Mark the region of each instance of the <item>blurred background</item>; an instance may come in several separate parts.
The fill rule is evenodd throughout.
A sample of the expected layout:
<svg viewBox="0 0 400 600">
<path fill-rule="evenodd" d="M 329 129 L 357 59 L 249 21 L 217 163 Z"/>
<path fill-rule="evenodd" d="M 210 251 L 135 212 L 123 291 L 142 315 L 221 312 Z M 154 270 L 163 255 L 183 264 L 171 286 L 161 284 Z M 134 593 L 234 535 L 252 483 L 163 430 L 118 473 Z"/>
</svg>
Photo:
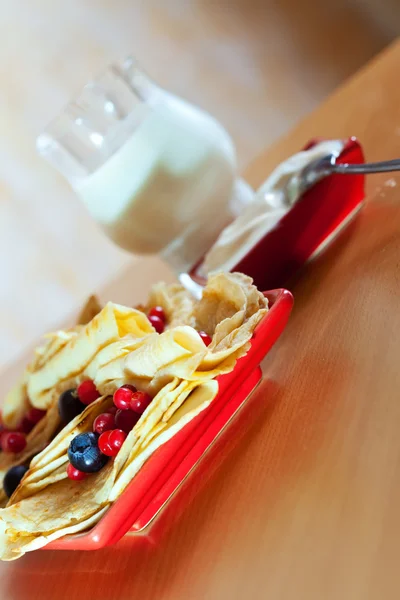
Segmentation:
<svg viewBox="0 0 400 600">
<path fill-rule="evenodd" d="M 0 264 L 2 283 L 0 290 L 0 367 L 11 361 L 43 332 L 54 327 L 93 290 L 109 279 L 132 258 L 116 248 L 104 237 L 62 178 L 35 154 L 35 138 L 44 126 L 85 83 L 91 75 L 102 69 L 109 61 L 132 53 L 157 82 L 214 114 L 232 135 L 237 145 L 239 164 L 241 168 L 318 104 L 342 82 L 388 44 L 400 30 L 400 13 L 397 0 L 337 0 L 333 3 L 302 0 L 73 0 L 62 2 L 55 0 L 0 0 L 1 13 L 0 30 L 2 51 L 0 61 Z"/>
</svg>

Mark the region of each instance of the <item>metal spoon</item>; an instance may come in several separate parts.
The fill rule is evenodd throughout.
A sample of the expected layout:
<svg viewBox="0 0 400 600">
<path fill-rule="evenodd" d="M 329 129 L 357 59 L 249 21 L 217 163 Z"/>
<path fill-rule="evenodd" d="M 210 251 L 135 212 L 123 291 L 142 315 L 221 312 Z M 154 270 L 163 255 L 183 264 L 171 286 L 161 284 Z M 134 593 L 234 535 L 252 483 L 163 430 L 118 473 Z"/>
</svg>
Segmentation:
<svg viewBox="0 0 400 600">
<path fill-rule="evenodd" d="M 332 174 L 366 174 L 386 172 L 400 171 L 400 159 L 396 159 L 385 161 L 371 163 L 355 164 L 340 164 L 336 163 L 336 157 L 331 156 L 326 157 L 313 161 L 306 166 L 300 173 L 293 177 L 289 184 L 291 188 L 295 185 L 300 193 L 303 193 L 313 185 L 325 177 Z"/>
</svg>

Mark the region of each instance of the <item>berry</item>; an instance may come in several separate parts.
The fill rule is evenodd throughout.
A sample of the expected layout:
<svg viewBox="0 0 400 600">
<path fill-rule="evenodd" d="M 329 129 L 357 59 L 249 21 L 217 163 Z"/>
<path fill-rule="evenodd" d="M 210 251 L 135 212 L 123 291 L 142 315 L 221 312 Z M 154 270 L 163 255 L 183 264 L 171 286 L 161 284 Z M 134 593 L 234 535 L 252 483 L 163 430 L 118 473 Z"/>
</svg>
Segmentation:
<svg viewBox="0 0 400 600">
<path fill-rule="evenodd" d="M 160 334 L 164 331 L 165 325 L 164 321 L 159 317 L 157 316 L 149 316 L 148 318 L 150 322 L 156 331 L 156 332 Z"/>
<path fill-rule="evenodd" d="M 97 389 L 93 381 L 91 380 L 86 380 L 81 383 L 77 388 L 77 393 L 80 400 L 84 405 L 88 405 L 95 401 L 95 400 L 101 396 Z"/>
<path fill-rule="evenodd" d="M 3 436 L 4 435 L 9 432 L 4 426 L 5 425 L 0 424 L 0 450 L 2 449 L 1 446 L 1 440 Z"/>
<path fill-rule="evenodd" d="M 116 456 L 121 448 L 127 436 L 125 432 L 120 429 L 113 429 L 115 430 L 105 432 L 100 436 L 99 441 L 99 447 L 102 453 L 108 456 Z"/>
<path fill-rule="evenodd" d="M 98 440 L 98 445 L 99 449 L 104 455 L 108 456 L 112 456 L 112 450 L 108 442 L 109 435 L 112 431 L 107 431 L 100 435 L 100 436 Z"/>
<path fill-rule="evenodd" d="M 98 415 L 94 421 L 93 426 L 93 431 L 96 433 L 101 434 L 105 431 L 110 430 L 115 428 L 115 419 L 113 414 L 107 413 L 103 413 Z"/>
<path fill-rule="evenodd" d="M 112 406 L 108 409 L 105 411 L 108 413 L 115 416 L 116 413 L 118 409 L 114 404 L 113 406 Z"/>
<path fill-rule="evenodd" d="M 142 391 L 136 391 L 132 396 L 130 404 L 130 409 L 135 412 L 141 415 L 152 401 L 152 397 L 148 394 Z"/>
<path fill-rule="evenodd" d="M 212 340 L 212 338 L 205 332 L 200 330 L 199 335 L 206 346 L 208 346 L 211 344 Z"/>
<path fill-rule="evenodd" d="M 70 462 L 67 467 L 67 475 L 69 479 L 76 481 L 80 481 L 86 478 L 88 474 L 75 468 Z"/>
<path fill-rule="evenodd" d="M 24 434 L 20 432 L 9 432 L 2 435 L 1 442 L 2 449 L 4 452 L 17 453 L 21 452 L 26 446 L 26 439 Z"/>
<path fill-rule="evenodd" d="M 46 412 L 45 410 L 38 409 L 34 407 L 31 407 L 27 413 L 26 415 L 26 419 L 30 421 L 34 424 L 36 424 L 45 416 Z"/>
<path fill-rule="evenodd" d="M 151 308 L 148 314 L 148 317 L 157 317 L 162 320 L 165 325 L 166 320 L 166 316 L 164 310 L 161 306 L 156 306 L 152 308 Z"/>
<path fill-rule="evenodd" d="M 28 470 L 28 467 L 20 465 L 19 466 L 15 466 L 9 469 L 6 474 L 3 480 L 3 487 L 5 494 L 10 498 L 18 486 L 22 478 Z"/>
<path fill-rule="evenodd" d="M 22 420 L 22 421 L 18 428 L 18 431 L 28 434 L 35 426 L 35 423 L 30 420 L 25 416 Z"/>
<path fill-rule="evenodd" d="M 140 415 L 136 413 L 131 410 L 122 410 L 118 409 L 115 418 L 115 424 L 117 428 L 122 430 L 127 433 L 128 433 L 133 429 L 134 425 L 139 421 Z"/>
<path fill-rule="evenodd" d="M 68 450 L 68 457 L 73 467 L 85 473 L 89 473 L 98 472 L 106 463 L 108 459 L 100 451 L 98 445 L 99 434 L 91 432 L 79 434 L 71 441 Z"/>
<path fill-rule="evenodd" d="M 113 398 L 113 401 L 116 407 L 122 410 L 129 410 L 131 400 L 133 395 L 136 391 L 136 387 L 129 385 L 124 385 L 115 391 Z"/>
<path fill-rule="evenodd" d="M 65 424 L 68 423 L 83 411 L 85 407 L 80 401 L 78 397 L 76 389 L 70 389 L 63 392 L 60 396 L 58 402 L 58 408 L 60 416 L 62 420 Z"/>
</svg>

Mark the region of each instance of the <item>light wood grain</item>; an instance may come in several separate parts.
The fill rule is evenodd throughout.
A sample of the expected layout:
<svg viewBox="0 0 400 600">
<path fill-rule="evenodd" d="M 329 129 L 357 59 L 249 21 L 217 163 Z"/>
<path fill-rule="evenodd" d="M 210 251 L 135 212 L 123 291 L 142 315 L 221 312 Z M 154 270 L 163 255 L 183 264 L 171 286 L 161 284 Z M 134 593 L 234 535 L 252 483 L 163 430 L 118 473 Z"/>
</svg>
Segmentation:
<svg viewBox="0 0 400 600">
<path fill-rule="evenodd" d="M 290 0 L 280 2 L 249 0 L 222 2 L 175 0 L 69 0 L 65 2 L 42 0 L 0 0 L 1 15 L 0 28 L 1 49 L 0 66 L 0 305 L 0 366 L 10 360 L 45 331 L 52 328 L 91 291 L 104 283 L 120 268 L 132 260 L 108 242 L 63 180 L 37 156 L 34 146 L 36 135 L 89 78 L 109 61 L 132 52 L 153 77 L 163 85 L 212 112 L 230 131 L 238 145 L 239 163 L 243 165 L 285 131 L 301 116 L 313 108 L 346 77 L 362 65 L 391 39 L 392 33 L 350 0 L 337 0 L 333 3 Z"/>
<path fill-rule="evenodd" d="M 398 558 L 400 551 L 400 405 L 399 401 L 400 373 L 398 365 L 400 353 L 400 177 L 378 176 L 368 184 L 368 203 L 361 216 L 327 252 L 305 270 L 293 288 L 296 300 L 295 311 L 284 335 L 264 364 L 265 376 L 275 384 L 259 388 L 259 402 L 266 403 L 263 416 L 158 547 L 147 549 L 122 545 L 96 553 L 37 552 L 14 563 L 0 565 L 0 596 L 12 600 L 117 598 L 214 600 L 251 598 L 281 600 L 396 600 L 399 596 Z M 282 141 L 258 159 L 248 172 L 252 182 L 259 182 L 267 169 L 314 134 L 360 135 L 369 158 L 399 156 L 400 92 L 397 82 L 400 42 L 366 68 Z M 105 292 L 125 298 L 138 295 L 137 280 L 146 273 L 140 262 L 128 270 Z"/>
</svg>

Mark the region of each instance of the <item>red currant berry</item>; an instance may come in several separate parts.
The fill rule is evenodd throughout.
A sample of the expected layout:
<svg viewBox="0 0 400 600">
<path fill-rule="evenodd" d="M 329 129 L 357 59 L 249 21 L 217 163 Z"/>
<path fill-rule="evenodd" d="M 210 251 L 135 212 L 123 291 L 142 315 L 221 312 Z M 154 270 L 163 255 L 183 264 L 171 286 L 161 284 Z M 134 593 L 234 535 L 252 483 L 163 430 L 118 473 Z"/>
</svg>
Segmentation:
<svg viewBox="0 0 400 600">
<path fill-rule="evenodd" d="M 101 452 L 107 456 L 113 457 L 117 455 L 123 444 L 127 436 L 125 432 L 119 429 L 114 429 L 114 430 L 103 433 L 100 437 L 98 441 L 99 448 Z"/>
<path fill-rule="evenodd" d="M 206 346 L 208 346 L 211 344 L 212 340 L 212 338 L 205 332 L 200 330 L 199 335 Z"/>
<path fill-rule="evenodd" d="M 0 425 L 0 451 L 1 449 L 1 442 L 2 438 L 5 434 L 9 433 L 9 429 L 8 431 L 1 423 Z"/>
<path fill-rule="evenodd" d="M 100 397 L 100 394 L 96 388 L 95 383 L 91 380 L 86 380 L 81 383 L 77 388 L 77 392 L 79 399 L 84 405 L 88 405 Z"/>
<path fill-rule="evenodd" d="M 114 404 L 113 406 L 112 406 L 106 410 L 106 412 L 112 415 L 115 415 L 118 409 Z"/>
<path fill-rule="evenodd" d="M 156 331 L 156 332 L 160 334 L 164 331 L 165 325 L 164 321 L 159 317 L 157 316 L 149 316 L 148 318 L 150 322 Z"/>
<path fill-rule="evenodd" d="M 20 432 L 9 432 L 2 435 L 1 441 L 1 445 L 4 452 L 17 453 L 21 452 L 25 448 L 26 444 L 26 439 L 24 434 Z"/>
<path fill-rule="evenodd" d="M 115 424 L 117 428 L 122 430 L 128 434 L 133 428 L 138 421 L 140 417 L 140 415 L 130 410 L 121 410 L 119 409 L 116 414 L 115 419 Z"/>
<path fill-rule="evenodd" d="M 124 385 L 115 391 L 113 398 L 113 401 L 116 407 L 122 410 L 128 410 L 130 407 L 130 403 L 133 395 L 136 391 L 136 387 L 129 385 Z"/>
<path fill-rule="evenodd" d="M 34 424 L 38 423 L 45 415 L 47 411 L 39 409 L 38 409 L 34 407 L 31 408 L 30 408 L 26 415 L 26 418 Z"/>
<path fill-rule="evenodd" d="M 76 481 L 80 481 L 86 478 L 88 474 L 77 469 L 70 463 L 69 463 L 67 467 L 67 476 L 72 480 Z"/>
<path fill-rule="evenodd" d="M 101 434 L 98 440 L 98 447 L 99 449 L 104 455 L 108 456 L 112 456 L 112 450 L 109 444 L 109 436 L 112 430 L 108 430 Z"/>
<path fill-rule="evenodd" d="M 140 391 L 136 391 L 132 396 L 130 404 L 130 409 L 140 415 L 142 414 L 152 401 L 152 397 L 147 393 Z"/>
<path fill-rule="evenodd" d="M 93 431 L 99 434 L 101 434 L 105 431 L 111 430 L 115 428 L 115 419 L 113 414 L 107 413 L 103 413 L 98 415 L 94 421 L 93 426 Z"/>
<path fill-rule="evenodd" d="M 120 429 L 115 429 L 110 432 L 110 434 L 108 440 L 108 444 L 112 450 L 113 451 L 113 455 L 114 457 L 118 453 L 122 446 L 127 436 L 125 432 Z"/>
<path fill-rule="evenodd" d="M 151 308 L 148 314 L 149 317 L 157 317 L 163 321 L 165 324 L 166 320 L 166 316 L 164 310 L 161 306 L 156 306 L 152 308 Z"/>
</svg>

